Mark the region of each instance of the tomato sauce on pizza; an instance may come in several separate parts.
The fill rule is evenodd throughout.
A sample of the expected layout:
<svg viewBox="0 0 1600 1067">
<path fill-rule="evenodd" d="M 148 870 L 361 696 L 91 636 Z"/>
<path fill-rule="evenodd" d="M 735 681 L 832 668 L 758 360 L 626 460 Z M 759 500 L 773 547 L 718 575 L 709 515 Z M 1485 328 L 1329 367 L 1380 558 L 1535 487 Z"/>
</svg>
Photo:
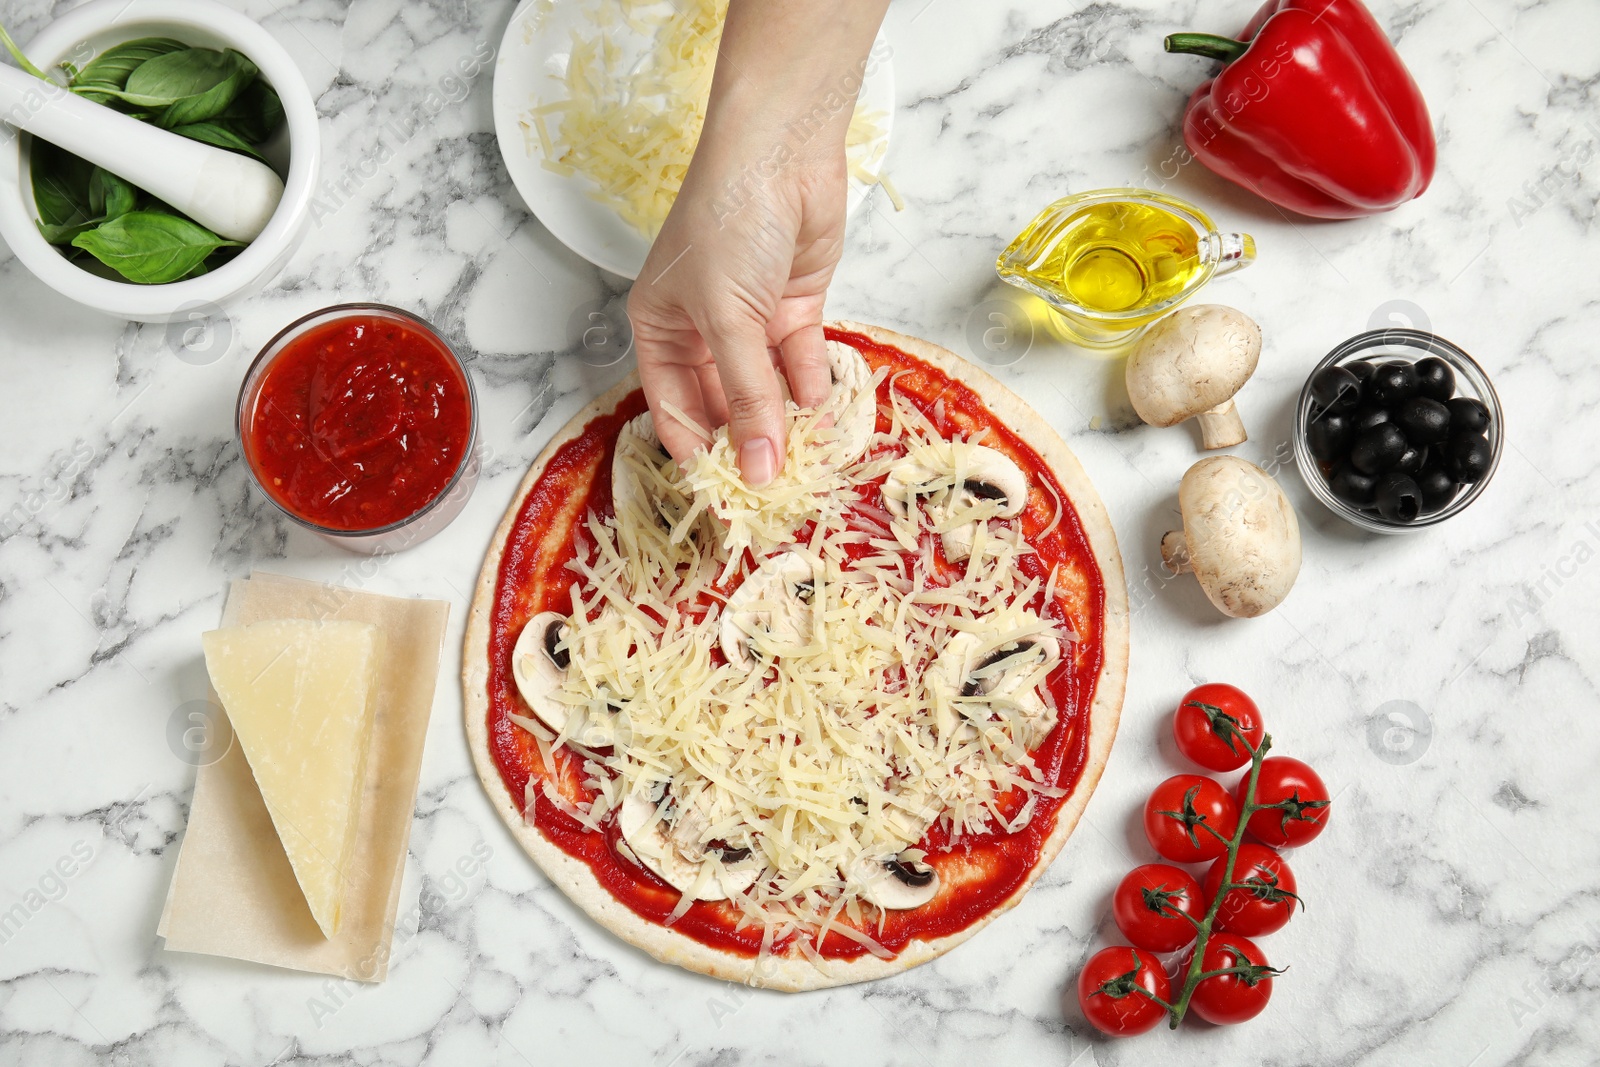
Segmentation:
<svg viewBox="0 0 1600 1067">
<path fill-rule="evenodd" d="M 1032 796 L 1032 816 L 1018 829 L 959 835 L 956 840 L 936 821 L 918 843 L 943 883 L 936 898 L 917 908 L 876 912 L 861 927 L 885 950 L 896 954 L 912 941 L 947 937 L 979 921 L 1008 899 L 1034 872 L 1061 807 L 1082 776 L 1089 742 L 1089 716 L 1105 657 L 1106 587 L 1091 541 L 1068 494 L 1039 453 L 994 414 L 976 390 L 927 362 L 863 334 L 829 328 L 827 338 L 855 348 L 877 375 L 877 404 L 887 408 L 893 390 L 947 437 L 983 435 L 986 445 L 1007 455 L 1043 493 L 1029 495 L 1029 504 L 1014 518 L 1031 553 L 1018 558 L 1020 571 L 1042 586 L 1031 607 L 1065 629 L 1074 639 L 1044 681 L 1057 714 L 1052 729 L 1029 751 L 1042 783 L 1053 788 Z M 563 852 L 587 865 L 601 886 L 634 914 L 722 952 L 751 958 L 764 949 L 783 955 L 798 932 L 773 943 L 728 900 L 697 900 L 685 909 L 682 893 L 624 854 L 617 817 L 588 827 L 558 798 L 591 799 L 580 757 L 558 745 L 549 753 L 514 717 L 525 713 L 513 669 L 514 648 L 524 627 L 540 613 L 573 613 L 573 564 L 585 550 L 584 524 L 613 516 L 612 459 L 619 433 L 646 410 L 642 391 L 634 390 L 612 411 L 593 418 L 555 451 L 515 512 L 498 569 L 489 619 L 487 729 L 492 762 L 527 823 Z M 824 959 L 853 960 L 870 951 L 862 942 L 829 930 L 808 946 Z M 998 811 L 1016 813 L 1020 795 L 1002 796 Z M 878 414 L 877 431 L 890 432 L 886 415 Z"/>
</svg>

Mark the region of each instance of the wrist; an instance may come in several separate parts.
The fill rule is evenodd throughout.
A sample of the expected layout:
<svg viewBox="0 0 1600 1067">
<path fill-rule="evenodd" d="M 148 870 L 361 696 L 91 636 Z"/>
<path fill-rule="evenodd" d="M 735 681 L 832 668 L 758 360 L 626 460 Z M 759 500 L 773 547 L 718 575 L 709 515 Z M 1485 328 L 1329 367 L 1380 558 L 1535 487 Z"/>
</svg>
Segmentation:
<svg viewBox="0 0 1600 1067">
<path fill-rule="evenodd" d="M 799 164 L 829 163 L 842 156 L 844 141 L 865 76 L 888 58 L 888 47 L 875 48 L 874 40 L 888 0 L 730 0 L 702 140 L 715 153 L 730 145 L 736 155 L 747 158 L 752 145 Z"/>
</svg>

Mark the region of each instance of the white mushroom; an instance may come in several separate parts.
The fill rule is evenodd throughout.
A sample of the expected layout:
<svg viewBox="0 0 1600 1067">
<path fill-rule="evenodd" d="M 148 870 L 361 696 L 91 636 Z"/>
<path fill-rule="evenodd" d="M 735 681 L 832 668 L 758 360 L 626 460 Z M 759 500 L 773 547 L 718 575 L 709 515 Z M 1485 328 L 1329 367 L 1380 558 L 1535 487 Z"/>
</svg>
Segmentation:
<svg viewBox="0 0 1600 1067">
<path fill-rule="evenodd" d="M 998 506 L 997 517 L 1009 518 L 1019 514 L 1026 503 L 1028 491 L 1027 478 L 1019 466 L 1002 453 L 984 446 L 977 446 L 970 451 L 965 477 L 961 485 L 953 487 L 945 511 L 953 519 L 981 502 L 992 502 Z M 970 557 L 978 528 L 987 520 L 975 519 L 949 528 L 942 534 L 941 541 L 945 557 L 951 562 L 960 562 Z"/>
<path fill-rule="evenodd" d="M 618 826 L 624 840 L 639 861 L 673 887 L 697 900 L 713 901 L 726 899 L 750 888 L 758 878 L 761 868 L 748 847 L 724 850 L 712 848 L 700 839 L 710 824 L 705 811 L 704 793 L 685 803 L 678 803 L 664 789 L 659 800 L 637 789 L 625 797 L 618 814 Z"/>
<path fill-rule="evenodd" d="M 886 784 L 890 796 L 878 814 L 880 825 L 901 843 L 898 847 L 880 843 L 848 864 L 841 872 L 847 884 L 868 901 L 888 910 L 901 910 L 917 907 L 931 900 L 939 891 L 940 883 L 936 870 L 922 862 L 924 854 L 915 848 L 943 809 L 934 783 L 924 776 L 906 777 L 895 775 Z M 856 801 L 865 811 L 867 804 L 863 798 Z"/>
<path fill-rule="evenodd" d="M 880 807 L 879 817 L 881 825 L 904 846 L 911 846 L 920 841 L 945 808 L 934 782 L 925 776 L 917 775 L 906 776 L 895 774 L 884 784 L 890 799 Z M 866 801 L 857 801 L 864 806 Z"/>
<path fill-rule="evenodd" d="M 924 447 L 909 453 L 889 470 L 882 489 L 884 505 L 896 518 L 908 518 L 918 499 L 927 499 L 929 515 L 935 527 L 945 527 L 940 538 L 947 561 L 960 562 L 970 555 L 979 526 L 987 522 L 987 517 L 963 521 L 961 515 L 986 502 L 995 505 L 995 517 L 1009 518 L 1019 514 L 1027 502 L 1028 482 L 1025 473 L 1007 455 L 986 446 L 974 446 L 958 451 Z"/>
<path fill-rule="evenodd" d="M 558 733 L 564 728 L 572 707 L 554 699 L 554 694 L 564 685 L 571 653 L 561 644 L 567 637 L 567 619 L 556 612 L 543 612 L 534 616 L 524 627 L 514 647 L 512 657 L 513 677 L 519 693 L 537 718 Z"/>
<path fill-rule="evenodd" d="M 938 469 L 916 453 L 910 453 L 891 466 L 882 488 L 883 501 L 886 509 L 896 518 L 908 518 L 919 497 L 947 490 L 952 483 L 953 475 L 949 473 L 941 475 Z"/>
<path fill-rule="evenodd" d="M 796 647 L 810 645 L 814 633 L 816 570 L 810 557 L 790 548 L 765 559 L 731 595 L 721 617 L 720 645 L 729 662 L 745 669 L 753 669 L 765 645 Z"/>
<path fill-rule="evenodd" d="M 519 693 L 537 719 L 559 734 L 565 731 L 574 741 L 592 748 L 604 748 L 615 742 L 615 725 L 610 715 L 603 715 L 604 721 L 584 722 L 589 715 L 581 706 L 565 703 L 555 697 L 565 683 L 572 653 L 563 643 L 567 640 L 569 631 L 566 617 L 554 612 L 542 612 L 530 619 L 519 636 L 512 653 L 513 678 Z"/>
<path fill-rule="evenodd" d="M 1261 349 L 1261 333 L 1257 324 L 1238 310 L 1220 305 L 1198 305 L 1177 310 L 1156 323 L 1142 338 L 1126 362 L 1126 380 L 1129 397 L 1139 417 L 1151 426 L 1168 427 L 1193 417 L 1199 421 L 1203 447 L 1208 450 L 1235 446 L 1248 438 L 1232 399 L 1256 369 Z"/>
<path fill-rule="evenodd" d="M 1296 514 L 1278 484 L 1263 470 L 1234 456 L 1221 456 L 1200 460 L 1184 475 L 1178 492 L 1184 530 L 1168 532 L 1161 540 L 1162 559 L 1173 573 L 1193 571 L 1208 599 L 1223 613 L 1232 617 L 1255 617 L 1273 609 L 1287 596 L 1297 576 L 1302 556 Z"/>
<path fill-rule="evenodd" d="M 863 898 L 885 910 L 909 910 L 926 904 L 937 895 L 941 884 L 938 874 L 933 866 L 922 861 L 922 853 L 913 850 L 901 854 L 878 857 L 862 856 L 852 866 L 846 879 L 859 887 L 858 891 Z"/>
<path fill-rule="evenodd" d="M 961 717 L 981 722 L 997 712 L 1015 711 L 1023 734 L 1014 739 L 1030 750 L 1054 728 L 1056 714 L 1037 688 L 1061 660 L 1061 643 L 1049 633 L 1032 633 L 998 643 L 965 630 L 950 637 L 930 671 L 939 735 L 943 738 L 955 736 Z"/>
<path fill-rule="evenodd" d="M 851 463 L 865 452 L 876 429 L 877 415 L 877 398 L 872 371 L 859 351 L 851 346 L 831 340 L 826 343 L 826 353 L 833 385 L 829 398 L 819 410 L 833 415 L 838 434 L 838 456 L 841 463 Z"/>
</svg>

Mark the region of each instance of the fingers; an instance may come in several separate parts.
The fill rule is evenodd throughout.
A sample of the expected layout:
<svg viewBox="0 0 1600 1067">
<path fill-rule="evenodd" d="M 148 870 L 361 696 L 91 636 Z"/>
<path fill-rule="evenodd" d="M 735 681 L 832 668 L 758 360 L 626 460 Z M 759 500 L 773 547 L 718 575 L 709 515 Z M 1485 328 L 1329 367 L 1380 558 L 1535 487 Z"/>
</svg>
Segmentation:
<svg viewBox="0 0 1600 1067">
<path fill-rule="evenodd" d="M 718 424 L 714 415 L 706 409 L 701 385 L 695 368 L 664 364 L 640 362 L 640 374 L 647 401 L 653 413 L 656 432 L 666 450 L 680 465 L 687 464 L 696 452 L 707 444 L 706 430 Z M 668 409 L 667 403 L 696 424 L 687 425 Z"/>
<path fill-rule="evenodd" d="M 709 359 L 696 368 L 698 377 L 700 391 L 708 418 L 707 426 L 714 428 L 719 428 L 728 424 L 729 416 L 727 401 L 723 393 L 721 383 L 715 363 Z"/>
<path fill-rule="evenodd" d="M 832 389 L 832 377 L 826 354 L 826 343 L 821 323 L 814 323 L 797 329 L 782 340 L 780 349 L 790 389 L 794 399 L 801 407 L 816 408 L 826 401 Z"/>
<path fill-rule="evenodd" d="M 664 308 L 649 298 L 655 294 L 636 287 L 629 299 L 628 309 L 633 328 L 639 376 L 662 444 L 679 464 L 688 464 L 696 450 L 706 445 L 703 431 L 720 425 L 725 417 L 719 393 L 704 388 L 705 377 L 715 378 L 714 365 L 705 343 L 686 317 L 679 319 L 670 306 Z M 698 425 L 692 426 L 673 415 L 673 409 Z"/>
<path fill-rule="evenodd" d="M 741 474 L 751 486 L 759 488 L 769 483 L 782 468 L 787 436 L 782 395 L 775 367 L 768 354 L 765 330 L 758 321 L 743 318 L 702 329 L 715 360 L 729 417 L 728 426 Z"/>
<path fill-rule="evenodd" d="M 786 451 L 785 393 L 778 374 L 779 350 L 768 348 L 766 331 L 757 317 L 733 314 L 699 328 L 682 304 L 664 314 L 636 288 L 629 301 L 640 376 L 662 445 L 682 465 L 710 442 L 707 431 L 726 424 L 739 468 L 746 481 L 757 487 L 767 485 L 782 468 Z"/>
</svg>

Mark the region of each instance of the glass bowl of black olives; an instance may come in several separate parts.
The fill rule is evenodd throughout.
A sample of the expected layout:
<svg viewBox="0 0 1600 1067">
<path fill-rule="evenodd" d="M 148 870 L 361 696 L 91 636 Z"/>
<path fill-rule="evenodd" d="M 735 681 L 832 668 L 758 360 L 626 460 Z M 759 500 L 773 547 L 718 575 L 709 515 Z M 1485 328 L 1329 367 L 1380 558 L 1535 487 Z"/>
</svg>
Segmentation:
<svg viewBox="0 0 1600 1067">
<path fill-rule="evenodd" d="M 1382 533 L 1406 532 L 1437 524 L 1465 509 L 1482 491 L 1497 467 L 1504 438 L 1499 400 L 1483 369 L 1461 349 L 1436 335 L 1408 329 L 1385 329 L 1366 332 L 1343 342 L 1319 362 L 1301 392 L 1296 413 L 1294 444 L 1296 460 L 1312 493 L 1332 511 L 1364 530 Z"/>
</svg>

